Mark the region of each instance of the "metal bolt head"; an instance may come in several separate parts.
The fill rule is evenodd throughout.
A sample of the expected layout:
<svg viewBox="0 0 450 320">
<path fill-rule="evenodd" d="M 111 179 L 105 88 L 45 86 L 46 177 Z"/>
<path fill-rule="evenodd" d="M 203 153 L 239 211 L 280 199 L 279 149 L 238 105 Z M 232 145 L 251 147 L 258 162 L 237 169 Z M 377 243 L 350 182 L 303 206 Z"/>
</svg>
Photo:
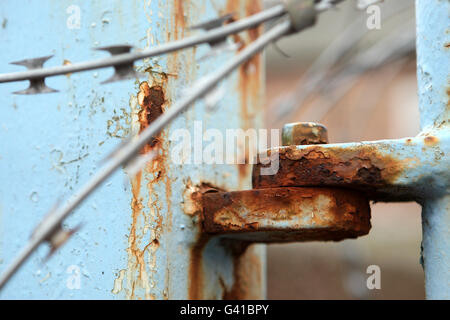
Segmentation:
<svg viewBox="0 0 450 320">
<path fill-rule="evenodd" d="M 326 127 L 320 124 L 311 122 L 298 122 L 296 123 L 290 123 L 283 126 L 282 133 L 282 146 L 300 145 L 321 144 L 328 144 L 328 135 Z"/>
</svg>

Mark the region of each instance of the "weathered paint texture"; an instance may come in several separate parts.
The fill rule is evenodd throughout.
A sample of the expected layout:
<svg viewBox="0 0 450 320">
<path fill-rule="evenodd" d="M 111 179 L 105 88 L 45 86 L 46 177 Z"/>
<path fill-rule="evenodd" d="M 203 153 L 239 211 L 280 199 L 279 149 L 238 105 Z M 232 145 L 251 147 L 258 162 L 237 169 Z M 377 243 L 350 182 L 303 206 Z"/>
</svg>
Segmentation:
<svg viewBox="0 0 450 320">
<path fill-rule="evenodd" d="M 224 242 L 219 237 L 205 238 L 201 236 L 201 215 L 195 194 L 206 187 L 221 190 L 235 190 L 251 187 L 248 166 L 204 165 L 177 165 L 171 161 L 171 150 L 180 141 L 172 140 L 171 133 L 180 128 L 186 128 L 192 132 L 194 120 L 202 120 L 204 129 L 215 128 L 224 133 L 226 129 L 257 128 L 262 124 L 263 58 L 259 56 L 219 85 L 227 92 L 212 112 L 201 100 L 152 140 L 140 153 L 157 150 L 157 157 L 133 177 L 127 176 L 126 170 L 117 173 L 67 220 L 68 227 L 83 222 L 83 228 L 46 264 L 41 263 L 47 252 L 42 247 L 1 294 L 1 298 L 160 299 L 206 298 L 263 298 L 265 294 L 264 247 L 233 241 Z M 67 196 L 97 170 L 99 161 L 127 136 L 138 133 L 168 108 L 197 80 L 236 53 L 228 51 L 200 60 L 211 51 L 207 44 L 196 48 L 136 62 L 136 69 L 146 75 L 138 79 L 100 85 L 112 72 L 108 69 L 57 77 L 46 80 L 50 87 L 58 87 L 61 93 L 33 96 L 15 96 L 10 93 L 22 89 L 23 83 L 11 83 L 0 86 L 1 117 L 0 178 L 10 183 L 0 185 L 0 271 L 19 247 L 24 244 L 33 228 L 60 195 Z M 9 21 L 0 31 L 2 44 L 11 49 L 0 52 L 3 72 L 17 71 L 17 67 L 6 62 L 53 53 L 55 57 L 47 62 L 46 66 L 96 59 L 107 55 L 89 48 L 115 44 L 129 43 L 138 50 L 190 35 L 193 31 L 187 27 L 232 11 L 238 19 L 260 9 L 260 1 L 191 0 L 162 1 L 158 0 L 74 2 L 69 0 L 31 2 L 18 11 L 15 1 L 6 0 L 0 9 L 0 18 Z M 80 28 L 68 28 L 70 5 L 80 6 Z M 242 46 L 257 35 L 258 30 L 241 33 Z M 40 46 L 30 46 L 37 38 Z"/>
<path fill-rule="evenodd" d="M 203 228 L 206 233 L 213 234 L 221 234 L 250 241 L 270 242 L 317 241 L 332 240 L 336 241 L 366 235 L 370 229 L 370 209 L 368 200 L 358 192 L 334 188 L 275 188 L 230 192 L 218 192 L 203 194 Z"/>
<path fill-rule="evenodd" d="M 255 128 L 262 124 L 260 122 L 261 117 L 257 115 L 263 106 L 264 102 L 262 93 L 264 66 L 262 62 L 262 55 L 260 54 L 255 56 L 239 68 L 239 75 L 236 87 L 240 95 L 240 107 L 239 114 L 241 121 L 240 127 L 245 130 L 251 128 Z M 261 1 L 255 1 L 227 0 L 226 9 L 226 13 L 234 13 L 233 21 L 242 17 L 251 15 L 260 11 L 262 7 Z M 239 172 L 240 189 L 245 188 L 245 182 L 251 168 L 248 147 L 241 145 L 239 147 L 243 152 L 245 159 L 239 159 L 239 163 L 246 163 L 244 164 L 238 164 Z M 246 44 L 253 41 L 258 38 L 262 30 L 262 27 L 247 30 L 244 34 L 235 35 L 233 39 L 239 50 L 245 48 Z"/>
<path fill-rule="evenodd" d="M 203 235 L 201 227 L 201 210 L 197 210 L 196 221 L 199 227 L 200 234 L 193 249 L 190 267 L 190 277 L 189 298 L 194 299 L 210 298 L 237 299 L 258 299 L 265 296 L 265 247 L 258 245 L 251 245 L 238 240 L 224 241 L 220 238 Z M 243 129 L 260 127 L 262 123 L 263 81 L 263 61 L 261 55 L 258 55 L 241 67 L 237 75 L 232 75 L 233 83 L 226 91 L 238 92 L 239 100 L 234 102 L 238 109 L 235 114 L 237 122 L 236 126 Z M 216 191 L 221 189 L 234 190 L 250 188 L 250 164 L 239 164 L 234 167 L 238 171 L 233 170 L 231 175 L 227 172 L 229 168 L 219 177 L 204 180 L 197 184 L 189 179 L 188 190 L 191 189 L 192 184 L 204 192 L 204 182 L 210 183 Z M 227 0 L 224 8 L 220 10 L 222 15 L 226 13 L 233 13 L 235 19 L 252 14 L 261 8 L 261 2 L 248 0 L 242 1 Z M 259 28 L 233 37 L 234 42 L 240 50 L 250 41 L 254 39 L 260 32 Z M 215 124 L 215 128 L 222 126 L 218 122 L 224 122 L 223 118 L 216 117 L 211 119 Z M 201 197 L 196 197 L 197 208 L 201 208 Z M 244 162 L 248 163 L 248 153 L 246 149 Z M 217 287 L 222 292 L 218 296 Z M 237 146 L 242 150 L 246 146 Z M 214 1 L 216 6 L 220 1 Z"/>
</svg>

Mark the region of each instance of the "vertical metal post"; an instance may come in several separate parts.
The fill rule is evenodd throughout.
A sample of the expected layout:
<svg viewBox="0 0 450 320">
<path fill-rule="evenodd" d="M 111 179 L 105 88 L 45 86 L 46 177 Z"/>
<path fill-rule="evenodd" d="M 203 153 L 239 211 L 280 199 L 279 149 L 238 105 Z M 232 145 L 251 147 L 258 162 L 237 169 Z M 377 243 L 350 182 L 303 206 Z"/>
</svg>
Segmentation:
<svg viewBox="0 0 450 320">
<path fill-rule="evenodd" d="M 172 161 L 174 148 L 181 143 L 172 135 L 180 129 L 190 131 L 193 149 L 208 128 L 218 129 L 225 137 L 225 129 L 256 128 L 262 124 L 262 99 L 264 72 L 262 56 L 257 56 L 221 84 L 225 94 L 213 111 L 200 101 L 171 124 L 148 148 L 158 145 L 161 151 L 156 159 L 135 177 L 128 177 L 124 171 L 117 173 L 65 222 L 70 228 L 82 222 L 83 228 L 45 264 L 46 247 L 39 249 L 0 294 L 1 298 L 42 299 L 74 298 L 81 299 L 114 299 L 265 298 L 265 248 L 235 241 L 205 238 L 200 229 L 200 207 L 196 201 L 196 193 L 205 187 L 234 190 L 251 187 L 250 179 L 251 169 L 248 165 L 205 165 L 196 158 L 203 150 L 193 150 L 192 164 L 180 165 Z M 56 77 L 47 80 L 49 86 L 57 88 L 59 93 L 29 96 L 15 96 L 11 93 L 27 86 L 23 83 L 12 83 L 0 86 L 0 270 L 6 266 L 18 248 L 26 242 L 32 230 L 59 196 L 68 196 L 98 168 L 99 161 L 127 135 L 140 130 L 178 99 L 192 83 L 232 56 L 235 52 L 227 51 L 209 57 L 210 47 L 204 45 L 197 48 L 135 63 L 145 78 L 101 85 L 112 74 L 110 69 Z M 17 71 L 17 66 L 8 66 L 6 62 L 54 54 L 45 66 L 89 60 L 107 55 L 90 48 L 116 44 L 135 45 L 137 50 L 186 36 L 192 31 L 188 27 L 227 13 L 234 13 L 236 18 L 252 14 L 261 9 L 261 1 L 241 0 L 112 1 L 108 0 L 91 1 L 53 0 L 32 1 L 18 11 L 16 0 L 2 1 L 0 12 L 0 36 L 3 47 L 9 49 L 0 51 L 1 72 Z M 233 39 L 244 44 L 258 36 L 258 30 L 251 30 Z M 204 148 L 212 142 L 204 141 Z"/>
<path fill-rule="evenodd" d="M 422 132 L 432 132 L 440 130 L 448 132 L 449 127 L 450 91 L 449 75 L 450 67 L 450 42 L 449 23 L 450 1 L 430 0 L 416 0 L 417 30 L 417 68 Z M 422 200 L 423 210 L 422 216 L 423 222 L 423 229 L 422 254 L 425 277 L 427 299 L 450 299 L 450 292 L 450 205 L 450 198 L 447 185 L 442 187 L 442 194 Z"/>
<path fill-rule="evenodd" d="M 422 220 L 423 227 L 422 253 L 423 265 L 425 273 L 425 283 L 426 295 L 428 299 L 450 299 L 449 289 L 450 283 L 450 236 L 449 232 L 450 228 L 450 196 L 445 196 L 434 199 L 429 199 L 425 200 L 423 205 Z"/>
</svg>

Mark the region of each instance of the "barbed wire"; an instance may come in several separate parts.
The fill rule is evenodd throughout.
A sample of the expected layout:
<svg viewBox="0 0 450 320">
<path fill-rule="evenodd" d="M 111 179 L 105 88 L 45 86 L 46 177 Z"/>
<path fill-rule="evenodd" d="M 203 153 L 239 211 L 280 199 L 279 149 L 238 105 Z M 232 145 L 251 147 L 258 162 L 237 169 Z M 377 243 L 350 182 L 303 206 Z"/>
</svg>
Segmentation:
<svg viewBox="0 0 450 320">
<path fill-rule="evenodd" d="M 254 28 L 263 23 L 286 14 L 284 5 L 278 5 L 261 12 L 226 25 L 208 31 L 203 34 L 186 38 L 143 50 L 139 52 L 124 53 L 123 50 L 130 50 L 132 46 L 113 46 L 97 48 L 97 49 L 109 51 L 114 56 L 107 58 L 92 61 L 82 62 L 70 65 L 59 66 L 48 68 L 41 68 L 20 72 L 0 74 L 0 83 L 40 79 L 53 76 L 62 75 L 90 70 L 124 65 L 128 65 L 137 60 L 151 57 L 164 55 L 173 52 L 193 47 L 200 44 L 213 42 L 248 29 Z M 14 62 L 13 64 L 20 64 L 29 67 L 34 67 L 29 64 L 39 58 Z"/>
<path fill-rule="evenodd" d="M 279 4 L 250 16 L 231 23 L 226 25 L 221 25 L 231 18 L 232 14 L 228 14 L 208 22 L 195 26 L 190 29 L 202 29 L 207 31 L 203 34 L 194 36 L 171 42 L 165 44 L 135 52 L 130 52 L 133 47 L 129 45 L 116 45 L 100 47 L 95 49 L 109 52 L 111 57 L 67 65 L 43 68 L 44 63 L 54 56 L 47 56 L 22 60 L 10 63 L 26 67 L 28 71 L 0 74 L 0 83 L 29 80 L 31 85 L 27 89 L 15 92 L 17 94 L 33 94 L 57 92 L 57 90 L 47 87 L 44 78 L 75 73 L 109 67 L 114 67 L 115 71 L 114 75 L 109 79 L 101 83 L 107 83 L 131 78 L 136 76 L 137 74 L 133 67 L 136 60 L 164 55 L 173 52 L 189 48 L 206 43 L 213 44 L 224 39 L 228 36 L 249 29 L 256 27 L 263 23 L 282 17 L 288 13 L 285 5 Z M 324 0 L 320 1 L 316 1 L 315 8 L 319 13 L 344 0 Z"/>
</svg>

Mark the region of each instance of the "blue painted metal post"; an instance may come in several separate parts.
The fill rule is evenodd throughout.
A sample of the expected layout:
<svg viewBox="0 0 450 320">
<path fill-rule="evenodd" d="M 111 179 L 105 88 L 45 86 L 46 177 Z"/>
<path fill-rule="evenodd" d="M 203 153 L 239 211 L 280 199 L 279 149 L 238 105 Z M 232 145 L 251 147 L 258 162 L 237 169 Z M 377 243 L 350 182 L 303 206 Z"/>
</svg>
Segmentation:
<svg viewBox="0 0 450 320">
<path fill-rule="evenodd" d="M 448 133 L 449 128 L 450 98 L 450 26 L 449 22 L 450 6 L 450 1 L 430 0 L 416 0 L 417 20 L 417 37 L 418 79 L 420 102 L 421 121 L 422 131 L 431 133 L 441 131 Z M 425 277 L 427 299 L 450 299 L 450 207 L 449 180 L 443 187 L 443 193 L 433 198 L 427 198 L 423 200 L 423 231 L 422 252 Z"/>
<path fill-rule="evenodd" d="M 208 241 L 200 232 L 199 206 L 191 198 L 202 184 L 230 190 L 250 188 L 250 167 L 240 165 L 204 164 L 179 165 L 171 161 L 172 151 L 179 142 L 171 138 L 175 130 L 187 128 L 193 137 L 200 124 L 200 140 L 205 129 L 214 128 L 225 134 L 227 128 L 256 128 L 262 124 L 263 60 L 259 55 L 220 85 L 226 94 L 212 112 L 201 101 L 171 124 L 157 139 L 162 151 L 155 161 L 131 180 L 123 170 L 115 174 L 66 221 L 68 228 L 83 223 L 82 229 L 45 264 L 47 248 L 41 247 L 0 293 L 0 298 L 21 299 L 108 299 L 265 298 L 265 275 L 264 246 L 240 247 L 237 242 L 226 242 L 216 239 Z M 141 61 L 136 64 L 147 75 L 139 81 L 132 80 L 104 85 L 99 84 L 110 77 L 111 70 L 92 71 L 47 79 L 48 86 L 59 89 L 59 93 L 25 96 L 11 94 L 26 87 L 26 82 L 5 84 L 0 89 L 0 271 L 4 269 L 20 247 L 26 243 L 33 229 L 60 196 L 67 197 L 93 174 L 102 158 L 127 135 L 142 129 L 149 117 L 140 117 L 151 108 L 154 115 L 171 106 L 195 80 L 207 74 L 234 54 L 231 50 L 205 58 L 210 49 L 206 44 L 197 48 L 165 56 Z M 261 2 L 252 0 L 232 1 L 220 0 L 132 1 L 106 0 L 88 1 L 66 0 L 19 1 L 6 0 L 0 5 L 1 73 L 21 70 L 7 62 L 53 54 L 46 66 L 97 59 L 108 54 L 90 48 L 116 44 L 132 44 L 138 50 L 189 35 L 188 26 L 231 12 L 238 18 L 259 11 Z M 256 32 L 243 33 L 242 41 L 247 42 Z M 149 103 L 149 91 L 156 94 L 156 100 Z"/>
</svg>

